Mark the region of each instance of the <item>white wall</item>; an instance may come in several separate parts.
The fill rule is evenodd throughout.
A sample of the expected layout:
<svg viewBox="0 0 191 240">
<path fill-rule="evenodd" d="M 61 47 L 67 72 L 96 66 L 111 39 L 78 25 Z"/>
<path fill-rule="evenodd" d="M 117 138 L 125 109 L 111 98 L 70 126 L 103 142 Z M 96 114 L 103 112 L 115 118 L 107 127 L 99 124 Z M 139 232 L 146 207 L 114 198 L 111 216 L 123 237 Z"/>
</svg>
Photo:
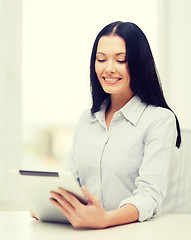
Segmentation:
<svg viewBox="0 0 191 240">
<path fill-rule="evenodd" d="M 116 0 L 75 0 L 71 1 L 55 0 L 23 0 L 23 43 L 22 47 L 23 51 L 22 56 L 23 61 L 22 68 L 22 98 L 23 120 L 24 126 L 39 126 L 52 125 L 75 124 L 77 120 L 83 111 L 90 106 L 89 73 L 89 65 L 92 46 L 95 38 L 99 31 L 108 23 L 119 20 L 135 22 L 144 31 L 148 38 L 155 55 L 157 49 L 156 42 L 156 0 L 120 0 L 116 2 Z"/>
<path fill-rule="evenodd" d="M 21 154 L 21 83 L 21 0 L 14 1 L 10 0 L 1 0 L 0 3 L 0 209 L 6 206 L 7 202 L 16 202 L 16 192 L 12 186 L 12 181 L 11 181 L 8 173 L 10 168 L 15 168 L 20 166 Z"/>
<path fill-rule="evenodd" d="M 158 19 L 159 31 L 159 45 L 160 71 L 164 84 L 164 88 L 166 97 L 171 108 L 174 110 L 178 117 L 182 128 L 187 128 L 191 129 L 191 70 L 191 26 L 191 16 L 190 12 L 191 8 L 191 0 L 160 0 L 159 3 L 159 12 Z"/>
</svg>

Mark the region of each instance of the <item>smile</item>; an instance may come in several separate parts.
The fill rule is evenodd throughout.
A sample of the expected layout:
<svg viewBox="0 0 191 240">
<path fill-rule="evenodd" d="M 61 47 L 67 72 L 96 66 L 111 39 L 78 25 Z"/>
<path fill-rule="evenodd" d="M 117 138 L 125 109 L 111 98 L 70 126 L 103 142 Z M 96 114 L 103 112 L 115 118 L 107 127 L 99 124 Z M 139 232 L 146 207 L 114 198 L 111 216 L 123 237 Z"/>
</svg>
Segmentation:
<svg viewBox="0 0 191 240">
<path fill-rule="evenodd" d="M 103 77 L 105 83 L 106 82 L 108 84 L 114 84 L 119 82 L 122 78 L 107 78 Z"/>
</svg>

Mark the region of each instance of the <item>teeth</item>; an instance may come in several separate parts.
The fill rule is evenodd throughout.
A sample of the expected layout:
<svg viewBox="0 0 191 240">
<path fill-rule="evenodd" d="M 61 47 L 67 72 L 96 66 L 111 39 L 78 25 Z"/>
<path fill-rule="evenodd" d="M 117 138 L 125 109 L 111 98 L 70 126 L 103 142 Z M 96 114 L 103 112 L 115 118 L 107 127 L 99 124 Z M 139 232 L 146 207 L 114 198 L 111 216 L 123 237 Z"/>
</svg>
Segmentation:
<svg viewBox="0 0 191 240">
<path fill-rule="evenodd" d="M 119 80 L 120 79 L 105 79 L 106 81 L 111 82 L 115 82 Z"/>
</svg>

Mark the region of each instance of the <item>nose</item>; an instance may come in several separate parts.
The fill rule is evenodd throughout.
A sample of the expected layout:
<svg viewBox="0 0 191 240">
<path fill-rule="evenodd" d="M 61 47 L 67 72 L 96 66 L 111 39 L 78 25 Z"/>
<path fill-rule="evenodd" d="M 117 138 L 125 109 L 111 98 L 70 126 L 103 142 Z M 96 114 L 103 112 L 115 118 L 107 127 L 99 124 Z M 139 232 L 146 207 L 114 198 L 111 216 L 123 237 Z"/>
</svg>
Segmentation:
<svg viewBox="0 0 191 240">
<path fill-rule="evenodd" d="M 116 70 L 114 62 L 110 60 L 110 61 L 107 62 L 107 67 L 106 65 L 105 71 L 107 74 L 111 74 L 116 72 Z"/>
</svg>

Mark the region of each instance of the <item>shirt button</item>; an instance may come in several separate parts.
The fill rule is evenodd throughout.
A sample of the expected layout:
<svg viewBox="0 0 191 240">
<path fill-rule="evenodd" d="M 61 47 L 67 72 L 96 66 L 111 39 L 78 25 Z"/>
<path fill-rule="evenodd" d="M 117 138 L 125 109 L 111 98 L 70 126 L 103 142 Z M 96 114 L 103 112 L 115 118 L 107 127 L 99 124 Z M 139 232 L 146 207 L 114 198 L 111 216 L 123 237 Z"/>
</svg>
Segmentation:
<svg viewBox="0 0 191 240">
<path fill-rule="evenodd" d="M 118 112 L 116 116 L 119 117 L 120 117 L 121 114 L 119 113 Z"/>
</svg>

